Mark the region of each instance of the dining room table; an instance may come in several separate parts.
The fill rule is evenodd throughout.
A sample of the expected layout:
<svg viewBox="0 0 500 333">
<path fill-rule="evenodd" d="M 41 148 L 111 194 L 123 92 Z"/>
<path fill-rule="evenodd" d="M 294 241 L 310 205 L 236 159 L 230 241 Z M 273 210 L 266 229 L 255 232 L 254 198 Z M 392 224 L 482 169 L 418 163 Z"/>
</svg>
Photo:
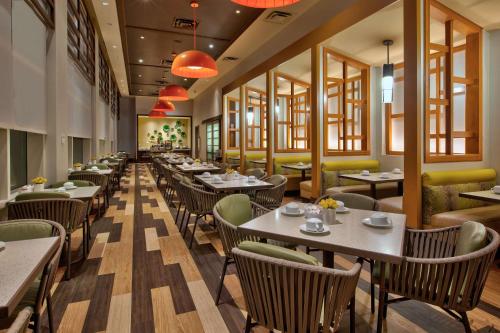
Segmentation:
<svg viewBox="0 0 500 333">
<path fill-rule="evenodd" d="M 199 174 L 206 172 L 220 172 L 221 170 L 222 169 L 213 165 L 206 164 L 206 165 L 201 164 L 199 165 L 193 164 L 189 164 L 187 165 L 183 163 L 184 164 L 176 165 L 176 168 L 180 170 L 182 173 L 190 175 Z"/>
<path fill-rule="evenodd" d="M 390 226 L 378 227 L 363 223 L 376 212 L 367 210 L 349 209 L 347 213 L 337 213 L 335 222 L 326 226 L 323 233 L 312 233 L 304 231 L 306 221 L 304 216 L 291 216 L 283 212 L 284 206 L 277 209 L 267 213 L 238 226 L 238 231 L 243 234 L 255 236 L 265 239 L 269 239 L 316 248 L 323 251 L 323 266 L 334 268 L 334 252 L 375 260 L 380 263 L 380 281 L 385 281 L 386 264 L 400 264 L 403 259 L 403 249 L 406 225 L 406 215 L 402 214 L 385 213 L 390 222 Z M 384 301 L 379 301 L 377 317 L 377 333 L 382 331 Z M 384 300 L 385 286 L 382 282 L 379 288 L 379 300 Z M 304 204 L 298 204 L 301 209 L 305 208 Z"/>
<path fill-rule="evenodd" d="M 214 175 L 197 175 L 193 178 L 206 187 L 214 191 L 219 192 L 246 192 L 267 189 L 273 187 L 273 184 L 257 179 L 253 181 L 248 181 L 248 176 L 240 175 L 233 179 L 229 180 L 225 180 L 223 175 L 219 175 L 221 179 L 218 181 L 214 180 Z"/>
<path fill-rule="evenodd" d="M 36 278 L 43 272 L 44 268 L 57 250 L 59 242 L 59 237 L 35 238 L 34 239 L 5 242 L 5 248 L 0 251 L 0 319 L 8 318 L 13 315 L 14 311 Z"/>
<path fill-rule="evenodd" d="M 265 159 L 258 159 L 256 160 L 250 160 L 249 163 L 253 164 L 259 167 L 265 167 L 267 164 L 267 160 Z"/>
<path fill-rule="evenodd" d="M 312 165 L 310 164 L 304 164 L 296 163 L 294 164 L 284 164 L 283 163 L 282 168 L 291 170 L 300 171 L 301 173 L 301 180 L 304 181 L 306 180 L 306 172 L 308 171 L 310 172 L 312 168 Z"/>
<path fill-rule="evenodd" d="M 491 190 L 482 190 L 484 191 L 463 192 L 459 193 L 459 196 L 465 198 L 478 200 L 493 203 L 500 203 L 500 193 L 496 193 Z"/>
<path fill-rule="evenodd" d="M 347 174 L 340 174 L 339 177 L 345 179 L 353 180 L 366 183 L 370 185 L 370 189 L 371 197 L 375 199 L 377 198 L 377 185 L 380 184 L 397 182 L 397 192 L 399 196 L 403 195 L 403 189 L 404 175 L 403 173 L 385 172 L 377 172 L 375 173 L 363 174 L 359 173 Z"/>
</svg>

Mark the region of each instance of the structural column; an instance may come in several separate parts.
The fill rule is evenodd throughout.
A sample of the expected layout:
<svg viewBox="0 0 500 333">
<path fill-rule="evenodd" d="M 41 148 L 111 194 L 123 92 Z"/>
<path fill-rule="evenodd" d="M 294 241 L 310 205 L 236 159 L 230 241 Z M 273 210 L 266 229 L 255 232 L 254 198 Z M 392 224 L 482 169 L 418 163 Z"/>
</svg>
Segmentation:
<svg viewBox="0 0 500 333">
<path fill-rule="evenodd" d="M 267 144 L 266 149 L 266 171 L 269 176 L 273 174 L 273 161 L 274 133 L 273 120 L 274 116 L 275 104 L 274 100 L 273 71 L 266 71 L 266 110 L 267 114 L 266 123 L 266 140 Z"/>
<path fill-rule="evenodd" d="M 317 199 L 320 195 L 321 169 L 321 121 L 322 97 L 321 64 L 321 45 L 316 45 L 311 48 L 311 83 L 312 81 L 311 90 L 311 110 L 310 114 L 311 128 L 311 156 L 312 170 L 311 174 L 312 180 L 312 197 Z"/>
<path fill-rule="evenodd" d="M 245 159 L 246 147 L 246 101 L 245 97 L 246 97 L 245 91 L 247 86 L 241 86 L 239 91 L 240 103 L 239 102 L 240 110 L 239 108 L 240 116 L 240 173 L 243 174 L 245 173 L 246 157 Z"/>
<path fill-rule="evenodd" d="M 422 147 L 422 122 L 424 115 L 424 46 L 424 0 L 404 0 L 404 108 L 405 112 L 404 121 L 404 170 L 405 174 L 404 183 L 403 209 L 407 217 L 407 226 L 411 228 L 420 228 L 422 221 L 422 195 L 421 178 L 422 158 L 423 154 Z"/>
</svg>

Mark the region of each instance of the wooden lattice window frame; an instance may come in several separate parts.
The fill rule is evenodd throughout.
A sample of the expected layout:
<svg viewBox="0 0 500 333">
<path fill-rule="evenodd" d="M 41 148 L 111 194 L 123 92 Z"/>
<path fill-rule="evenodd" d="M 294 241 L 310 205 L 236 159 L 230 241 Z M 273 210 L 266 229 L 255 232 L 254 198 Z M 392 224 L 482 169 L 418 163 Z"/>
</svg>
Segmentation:
<svg viewBox="0 0 500 333">
<path fill-rule="evenodd" d="M 83 0 L 68 0 L 68 52 L 70 56 L 84 75 L 91 85 L 95 85 L 95 31 L 89 14 L 86 8 Z"/>
<path fill-rule="evenodd" d="M 274 151 L 277 153 L 286 153 L 307 152 L 311 152 L 311 145 L 310 134 L 311 130 L 310 109 L 311 91 L 309 83 L 280 72 L 274 72 L 274 95 L 275 111 L 278 107 L 281 113 L 286 110 L 287 117 L 286 120 L 279 120 L 279 116 L 277 112 L 274 113 Z M 290 81 L 291 87 L 291 95 L 284 95 L 278 93 L 279 82 L 280 78 Z M 279 126 L 285 126 L 286 140 L 286 148 L 279 147 Z M 302 86 L 306 91 L 299 94 L 295 94 L 294 89 L 296 85 Z M 287 105 L 283 108 L 279 108 L 279 102 L 280 98 L 285 98 Z M 305 122 L 299 124 L 298 121 L 303 112 Z M 304 143 L 304 148 L 297 148 L 299 141 Z M 298 133 L 302 128 L 304 132 L 304 136 L 298 136 Z"/>
<path fill-rule="evenodd" d="M 404 121 L 404 110 L 401 112 L 394 113 L 393 107 L 393 103 L 384 103 L 385 117 L 385 146 L 387 155 L 404 155 L 404 150 L 395 150 L 393 147 L 393 140 L 392 133 L 393 123 L 395 120 Z M 404 84 L 404 73 L 403 75 L 404 67 L 404 63 L 399 63 L 394 65 L 395 74 L 394 77 L 394 85 L 400 84 Z"/>
<path fill-rule="evenodd" d="M 227 141 L 227 150 L 234 150 L 239 149 L 239 143 L 241 139 L 239 125 L 240 101 L 239 99 L 227 96 L 226 99 L 226 113 Z M 236 139 L 238 136 L 239 140 Z"/>
<path fill-rule="evenodd" d="M 323 139 L 323 152 L 324 156 L 357 156 L 370 155 L 370 66 L 361 62 L 334 51 L 328 48 L 323 48 L 323 83 L 324 87 L 323 128 L 324 132 Z M 328 65 L 329 57 L 342 64 L 342 78 L 329 77 L 328 72 Z M 329 137 L 330 125 L 336 125 L 337 131 L 337 149 L 329 147 Z M 360 116 L 358 121 L 352 112 L 352 118 L 345 117 L 345 112 L 349 105 L 354 108 L 360 108 Z M 337 98 L 338 112 L 334 113 L 329 112 L 329 98 Z M 360 75 L 353 78 L 346 77 L 350 66 L 360 71 Z M 356 121 L 360 122 L 360 134 L 355 134 L 353 125 L 347 125 L 356 123 Z M 346 97 L 344 93 L 346 91 L 354 95 L 355 92 L 359 93 L 360 98 Z M 360 140 L 360 149 L 354 149 L 356 140 Z M 331 92 L 331 89 L 337 89 L 337 92 Z M 348 148 L 350 140 L 351 149 Z M 357 88 L 355 82 L 359 82 Z M 349 126 L 351 133 L 348 133 Z"/>
<path fill-rule="evenodd" d="M 245 123 L 247 132 L 246 133 L 246 150 L 251 151 L 258 151 L 265 150 L 267 146 L 266 139 L 266 132 L 267 110 L 267 102 L 266 93 L 256 88 L 250 87 L 246 87 L 245 91 L 246 105 L 247 115 L 251 106 L 253 109 L 258 108 L 259 112 L 259 124 L 255 124 L 255 117 L 252 125 L 249 124 L 248 119 Z M 253 138 L 257 136 L 258 133 L 259 139 L 259 145 L 254 145 Z"/>
<path fill-rule="evenodd" d="M 99 94 L 104 100 L 108 105 L 110 102 L 110 86 L 109 67 L 106 59 L 103 52 L 101 47 L 99 50 Z"/>
<path fill-rule="evenodd" d="M 47 27 L 51 29 L 55 29 L 54 12 L 54 0 L 25 0 L 26 3 L 32 8 L 35 13 L 45 25 Z"/>
<path fill-rule="evenodd" d="M 425 129 L 424 134 L 426 163 L 476 161 L 482 160 L 482 28 L 474 23 L 435 0 L 426 0 L 425 45 L 425 80 L 426 84 L 425 105 Z M 465 85 L 464 118 L 465 131 L 456 131 L 454 127 L 454 91 L 455 84 Z M 431 43 L 430 38 L 431 17 L 445 25 L 445 44 Z M 458 77 L 454 75 L 454 54 L 463 50 L 465 54 L 465 77 Z M 440 75 L 435 75 L 436 79 L 434 98 L 431 98 L 431 75 L 443 71 L 438 67 L 444 67 L 444 90 L 441 89 Z M 455 139 L 464 139 L 465 152 L 461 154 L 454 153 L 454 143 Z M 455 45 L 454 35 L 455 30 L 465 36 L 465 45 Z M 444 121 L 443 127 L 440 121 L 434 121 L 435 132 L 431 133 L 431 118 L 440 119 L 443 111 Z M 432 147 L 431 140 L 435 140 L 435 152 L 431 151 Z M 445 148 L 440 147 L 443 139 Z M 443 62 L 435 60 L 443 58 Z M 432 61 L 435 68 L 431 68 Z"/>
</svg>

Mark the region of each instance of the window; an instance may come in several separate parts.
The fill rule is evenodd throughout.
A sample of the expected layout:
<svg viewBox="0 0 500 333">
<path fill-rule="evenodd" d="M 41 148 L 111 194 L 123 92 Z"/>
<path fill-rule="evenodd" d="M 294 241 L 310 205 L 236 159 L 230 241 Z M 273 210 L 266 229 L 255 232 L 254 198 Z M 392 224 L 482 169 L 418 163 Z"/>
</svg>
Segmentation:
<svg viewBox="0 0 500 333">
<path fill-rule="evenodd" d="M 54 20 L 54 0 L 25 0 L 28 5 L 32 8 L 35 13 L 45 25 L 49 28 L 54 29 L 55 25 Z"/>
<path fill-rule="evenodd" d="M 114 78 L 112 78 L 110 84 L 110 95 L 111 111 L 113 114 L 117 114 L 118 113 L 119 99 L 119 92 Z"/>
<path fill-rule="evenodd" d="M 482 128 L 481 119 L 482 79 L 481 75 L 482 43 L 482 29 L 478 26 L 452 11 L 435 0 L 428 0 L 426 4 L 427 8 L 426 31 L 426 48 L 425 52 L 426 62 L 425 154 L 425 162 L 434 162 L 473 161 L 482 159 Z"/>
<path fill-rule="evenodd" d="M 83 0 L 68 0 L 68 50 L 69 54 L 73 59 L 91 84 L 94 84 L 95 80 L 95 32 L 90 18 L 85 7 Z"/>
<path fill-rule="evenodd" d="M 267 117 L 266 98 L 266 93 L 255 88 L 247 87 L 246 90 L 246 101 L 247 117 L 246 121 L 247 135 L 246 139 L 247 141 L 246 150 L 261 150 L 266 149 L 266 121 Z"/>
<path fill-rule="evenodd" d="M 206 122 L 206 131 L 207 153 L 207 161 L 215 161 L 219 157 L 220 151 L 220 119 L 218 116 L 216 119 L 208 120 Z"/>
<path fill-rule="evenodd" d="M 275 152 L 279 153 L 288 152 L 305 152 L 310 151 L 310 141 L 309 137 L 310 127 L 310 84 L 282 73 L 275 73 L 274 81 L 275 93 L 275 123 L 274 127 L 275 135 Z"/>
<path fill-rule="evenodd" d="M 27 170 L 27 132 L 14 130 L 10 130 L 10 189 L 14 190 L 23 186 L 28 183 Z"/>
<path fill-rule="evenodd" d="M 99 50 L 99 94 L 104 100 L 108 105 L 110 102 L 110 93 L 109 72 L 109 67 L 107 63 L 107 61 L 103 53 L 101 47 Z"/>
<path fill-rule="evenodd" d="M 384 104 L 385 110 L 385 130 L 386 138 L 385 136 L 386 154 L 389 155 L 400 155 L 404 153 L 404 69 L 403 62 L 394 66 L 393 102 Z"/>
<path fill-rule="evenodd" d="M 73 164 L 76 163 L 84 163 L 84 139 L 80 138 L 73 137 Z"/>
<path fill-rule="evenodd" d="M 367 65 L 324 47 L 323 55 L 324 59 L 324 91 L 325 95 L 324 114 L 324 156 L 347 155 L 362 155 L 369 154 L 369 139 L 370 129 L 369 121 L 370 117 L 369 98 L 370 66 Z"/>
<path fill-rule="evenodd" d="M 239 118 L 240 106 L 239 99 L 227 96 L 226 99 L 227 121 L 227 149 L 239 149 L 239 140 L 240 142 L 239 133 Z"/>
</svg>

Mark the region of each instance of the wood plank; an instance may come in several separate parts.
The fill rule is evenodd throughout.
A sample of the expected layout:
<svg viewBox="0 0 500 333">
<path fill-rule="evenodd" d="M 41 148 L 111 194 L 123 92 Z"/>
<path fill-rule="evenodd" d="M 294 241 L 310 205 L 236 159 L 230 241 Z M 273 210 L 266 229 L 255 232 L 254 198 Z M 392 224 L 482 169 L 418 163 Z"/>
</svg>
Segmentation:
<svg viewBox="0 0 500 333">
<path fill-rule="evenodd" d="M 126 333 L 131 331 L 132 305 L 132 297 L 130 293 L 129 294 L 115 295 L 111 297 L 110 310 L 109 309 L 108 321 L 106 331 L 109 332 L 117 332 Z"/>
<path fill-rule="evenodd" d="M 146 251 L 155 251 L 160 249 L 157 232 L 156 233 L 156 228 L 145 228 L 144 230 L 146 241 Z"/>
<path fill-rule="evenodd" d="M 215 306 L 214 301 L 204 281 L 200 281 L 196 281 L 188 282 L 188 286 L 195 305 L 203 326 L 205 333 L 230 333 L 217 307 Z"/>
<path fill-rule="evenodd" d="M 84 300 L 86 301 L 82 301 L 68 304 L 60 324 L 57 331 L 62 333 L 71 332 L 82 332 L 84 324 L 90 302 L 89 300 Z"/>
</svg>

